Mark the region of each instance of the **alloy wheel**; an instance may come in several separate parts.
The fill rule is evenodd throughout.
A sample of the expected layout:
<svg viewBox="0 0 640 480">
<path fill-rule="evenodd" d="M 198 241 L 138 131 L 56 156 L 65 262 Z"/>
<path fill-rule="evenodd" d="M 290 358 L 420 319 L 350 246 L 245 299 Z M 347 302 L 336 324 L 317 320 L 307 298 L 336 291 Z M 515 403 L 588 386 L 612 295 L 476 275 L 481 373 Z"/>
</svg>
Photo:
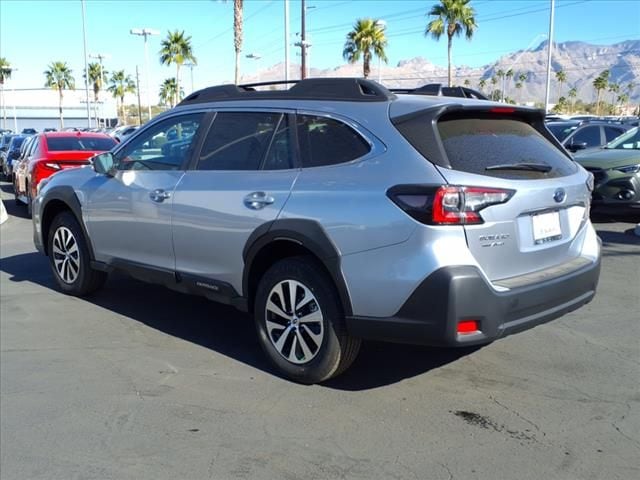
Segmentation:
<svg viewBox="0 0 640 480">
<path fill-rule="evenodd" d="M 69 228 L 61 226 L 55 232 L 53 239 L 52 252 L 54 264 L 57 274 L 65 283 L 70 284 L 75 282 L 80 272 L 80 254 L 77 242 L 73 234 Z"/>
<path fill-rule="evenodd" d="M 317 299 L 307 287 L 296 280 L 289 279 L 277 283 L 271 290 L 268 296 L 265 311 L 266 327 L 267 335 L 272 344 L 282 357 L 295 364 L 303 364 L 309 362 L 319 353 L 324 337 L 324 318 Z"/>
</svg>

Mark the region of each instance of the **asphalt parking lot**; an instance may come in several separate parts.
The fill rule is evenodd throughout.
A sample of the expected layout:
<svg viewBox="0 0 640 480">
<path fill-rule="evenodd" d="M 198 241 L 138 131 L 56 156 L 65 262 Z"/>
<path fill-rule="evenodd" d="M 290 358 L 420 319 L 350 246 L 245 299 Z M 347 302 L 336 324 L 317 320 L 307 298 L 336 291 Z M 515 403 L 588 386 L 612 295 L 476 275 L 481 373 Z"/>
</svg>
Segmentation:
<svg viewBox="0 0 640 480">
<path fill-rule="evenodd" d="M 453 351 L 367 342 L 350 371 L 325 385 L 301 386 L 276 377 L 261 353 L 251 320 L 233 309 L 119 276 L 110 277 L 105 289 L 89 299 L 68 298 L 55 290 L 46 258 L 34 251 L 30 220 L 14 204 L 8 183 L 0 185 L 11 218 L 0 227 L 0 478 L 4 479 L 395 479 L 640 479 L 640 238 L 631 234 L 635 223 L 599 221 L 595 224 L 603 241 L 603 267 L 598 295 L 592 303 L 558 320 L 476 350 Z"/>
</svg>

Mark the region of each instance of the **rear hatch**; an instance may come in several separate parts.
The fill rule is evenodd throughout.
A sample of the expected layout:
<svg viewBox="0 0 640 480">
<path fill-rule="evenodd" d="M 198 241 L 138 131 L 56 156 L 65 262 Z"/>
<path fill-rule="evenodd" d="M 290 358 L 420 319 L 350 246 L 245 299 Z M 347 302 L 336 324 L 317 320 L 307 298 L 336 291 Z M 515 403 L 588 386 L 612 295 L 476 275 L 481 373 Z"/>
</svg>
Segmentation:
<svg viewBox="0 0 640 480">
<path fill-rule="evenodd" d="M 453 105 L 394 121 L 397 127 L 422 155 L 434 163 L 448 185 L 440 201 L 433 204 L 446 213 L 439 219 L 446 224 L 459 224 L 464 228 L 469 249 L 488 278 L 496 283 L 511 286 L 518 284 L 518 277 L 542 278 L 532 274 L 546 271 L 558 273 L 581 267 L 582 228 L 588 220 L 590 193 L 588 185 L 589 174 L 575 164 L 544 126 L 542 111 L 514 108 L 489 104 L 481 107 Z M 454 212 L 449 217 L 446 208 Z"/>
</svg>

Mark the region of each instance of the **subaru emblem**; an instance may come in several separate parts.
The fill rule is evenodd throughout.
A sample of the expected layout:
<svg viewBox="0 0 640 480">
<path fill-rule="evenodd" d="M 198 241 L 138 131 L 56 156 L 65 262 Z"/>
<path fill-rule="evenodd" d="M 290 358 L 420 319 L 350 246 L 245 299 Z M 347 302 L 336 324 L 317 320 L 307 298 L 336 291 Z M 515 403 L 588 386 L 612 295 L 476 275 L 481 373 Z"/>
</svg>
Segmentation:
<svg viewBox="0 0 640 480">
<path fill-rule="evenodd" d="M 555 192 L 553 197 L 555 201 L 555 202 L 560 203 L 564 201 L 566 196 L 565 190 L 561 188 L 558 188 Z"/>
</svg>

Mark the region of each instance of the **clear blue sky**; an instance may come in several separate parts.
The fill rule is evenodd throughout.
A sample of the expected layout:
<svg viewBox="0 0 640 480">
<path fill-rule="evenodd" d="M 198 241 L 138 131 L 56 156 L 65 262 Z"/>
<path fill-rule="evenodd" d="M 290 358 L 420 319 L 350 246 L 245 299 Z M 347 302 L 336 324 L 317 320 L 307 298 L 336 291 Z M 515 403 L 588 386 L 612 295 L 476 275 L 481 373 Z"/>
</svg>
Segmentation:
<svg viewBox="0 0 640 480">
<path fill-rule="evenodd" d="M 104 64 L 108 71 L 123 69 L 134 75 L 136 63 L 144 70 L 143 38 L 129 35 L 130 28 L 148 27 L 159 30 L 161 35 L 149 39 L 151 90 L 155 91 L 162 80 L 175 75 L 174 67 L 160 66 L 158 58 L 161 38 L 165 37 L 168 30 L 184 30 L 191 38 L 198 64 L 193 70 L 195 89 L 232 80 L 234 64 L 233 35 L 233 1 L 197 0 L 85 0 L 88 53 L 110 53 Z M 73 70 L 78 88 L 82 86 L 83 54 L 81 0 L 0 0 L 0 56 L 5 57 L 17 70 L 10 81 L 17 88 L 36 88 L 44 85 L 43 71 L 52 60 L 66 61 Z M 428 19 L 425 14 L 437 0 L 307 0 L 307 23 L 307 31 L 313 46 L 310 57 L 313 68 L 334 67 L 343 63 L 342 48 L 346 35 L 357 18 L 369 17 L 386 20 L 389 64 L 394 66 L 399 60 L 422 56 L 437 64 L 446 65 L 446 42 L 424 37 L 423 32 Z M 454 63 L 478 67 L 492 62 L 505 53 L 529 47 L 533 40 L 541 41 L 548 30 L 550 0 L 472 0 L 479 27 L 471 43 L 462 38 L 454 40 Z M 574 40 L 604 45 L 640 38 L 640 0 L 556 0 L 555 40 L 559 42 Z M 242 68 L 245 74 L 284 61 L 284 0 L 244 0 L 244 35 Z M 300 29 L 300 0 L 290 0 L 290 27 L 292 43 Z M 190 92 L 190 75 L 187 69 L 181 76 L 186 92 Z M 298 48 L 291 47 L 291 63 L 299 63 Z M 246 54 L 255 52 L 263 57 L 259 61 L 243 58 Z"/>
</svg>

